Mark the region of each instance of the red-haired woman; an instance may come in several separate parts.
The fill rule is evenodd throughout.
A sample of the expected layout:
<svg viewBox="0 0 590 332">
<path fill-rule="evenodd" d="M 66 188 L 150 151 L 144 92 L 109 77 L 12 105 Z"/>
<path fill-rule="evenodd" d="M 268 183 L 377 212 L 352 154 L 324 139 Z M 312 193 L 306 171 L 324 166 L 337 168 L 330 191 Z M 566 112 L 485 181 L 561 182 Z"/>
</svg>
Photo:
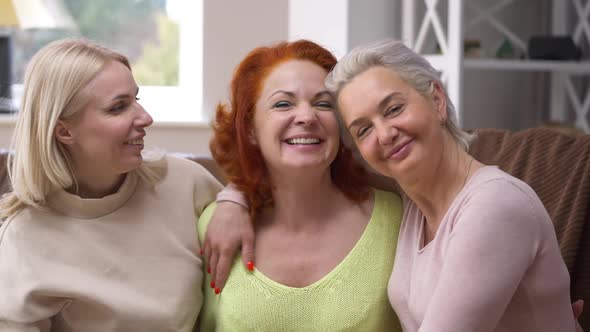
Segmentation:
<svg viewBox="0 0 590 332">
<path fill-rule="evenodd" d="M 337 61 L 331 53 L 313 42 L 302 40 L 253 49 L 239 65 L 233 76 L 229 106 L 218 105 L 211 149 L 214 158 L 224 170 L 228 178 L 245 196 L 250 207 L 256 241 L 257 266 L 244 267 L 236 259 L 222 293 L 210 277 L 205 283 L 213 288 L 205 293 L 205 304 L 200 318 L 202 330 L 233 331 L 327 331 L 400 331 L 397 319 L 387 300 L 387 281 L 392 269 L 402 211 L 401 201 L 398 195 L 369 188 L 365 183 L 365 173 L 354 161 L 350 151 L 342 144 L 334 107 L 335 101 L 322 82 Z M 201 216 L 199 223 L 199 236 L 203 238 L 215 205 L 211 205 Z"/>
</svg>

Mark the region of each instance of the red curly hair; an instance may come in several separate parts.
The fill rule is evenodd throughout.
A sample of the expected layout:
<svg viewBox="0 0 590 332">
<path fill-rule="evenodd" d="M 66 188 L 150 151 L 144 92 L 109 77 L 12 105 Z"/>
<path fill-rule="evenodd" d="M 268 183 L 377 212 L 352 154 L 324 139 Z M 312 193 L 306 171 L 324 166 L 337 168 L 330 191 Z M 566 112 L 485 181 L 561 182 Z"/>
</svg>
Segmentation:
<svg viewBox="0 0 590 332">
<path fill-rule="evenodd" d="M 215 120 L 213 124 L 214 135 L 210 143 L 210 149 L 215 160 L 223 170 L 228 181 L 233 183 L 244 194 L 250 205 L 250 214 L 253 220 L 262 207 L 272 204 L 271 186 L 266 165 L 259 148 L 250 142 L 249 135 L 253 126 L 255 106 L 266 78 L 277 65 L 290 60 L 308 60 L 320 66 L 328 72 L 335 66 L 337 60 L 329 51 L 311 41 L 301 40 L 293 42 L 282 42 L 272 46 L 254 48 L 242 61 L 234 72 L 231 84 L 230 107 L 221 103 L 217 105 Z M 333 182 L 349 200 L 359 203 L 369 198 L 369 188 L 366 183 L 366 172 L 354 159 L 350 150 L 346 148 L 341 139 L 338 153 L 331 165 L 331 176 Z"/>
</svg>

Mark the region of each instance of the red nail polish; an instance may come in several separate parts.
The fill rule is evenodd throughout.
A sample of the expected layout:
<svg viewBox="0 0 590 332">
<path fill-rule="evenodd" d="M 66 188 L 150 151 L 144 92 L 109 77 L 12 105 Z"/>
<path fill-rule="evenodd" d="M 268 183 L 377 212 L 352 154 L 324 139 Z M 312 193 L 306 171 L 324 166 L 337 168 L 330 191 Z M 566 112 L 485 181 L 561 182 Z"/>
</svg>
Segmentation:
<svg viewBox="0 0 590 332">
<path fill-rule="evenodd" d="M 220 292 L 220 288 L 215 288 L 215 294 L 219 294 Z"/>
<path fill-rule="evenodd" d="M 215 288 L 215 281 L 211 281 L 210 283 L 210 287 L 213 288 Z"/>
<path fill-rule="evenodd" d="M 210 274 L 211 274 L 211 269 L 209 265 L 207 268 L 207 273 Z"/>
<path fill-rule="evenodd" d="M 246 266 L 249 271 L 253 271 L 254 269 L 254 263 L 252 261 L 248 261 L 246 265 Z"/>
<path fill-rule="evenodd" d="M 204 251 L 202 247 L 199 251 L 199 253 L 202 257 L 204 255 Z"/>
</svg>

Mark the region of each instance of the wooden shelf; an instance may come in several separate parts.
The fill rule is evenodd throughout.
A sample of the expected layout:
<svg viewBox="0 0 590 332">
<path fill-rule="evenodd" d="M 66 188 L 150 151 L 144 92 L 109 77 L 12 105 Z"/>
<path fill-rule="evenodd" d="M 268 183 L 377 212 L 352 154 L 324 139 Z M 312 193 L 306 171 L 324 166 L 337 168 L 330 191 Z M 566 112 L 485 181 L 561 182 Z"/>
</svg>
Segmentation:
<svg viewBox="0 0 590 332">
<path fill-rule="evenodd" d="M 562 72 L 572 74 L 578 74 L 582 75 L 586 74 L 590 74 L 590 60 L 578 61 L 568 61 L 534 60 L 512 60 L 490 59 L 473 59 L 465 58 L 463 64 L 466 69 L 500 70 L 521 71 L 535 71 Z"/>
<path fill-rule="evenodd" d="M 446 6 L 436 6 L 438 1 L 426 0 L 402 0 L 402 39 L 413 49 L 423 55 L 440 74 L 446 86 L 449 97 L 454 103 L 460 119 L 462 118 L 462 97 L 466 71 L 479 70 L 484 78 L 484 71 L 499 71 L 519 73 L 534 72 L 549 73 L 551 77 L 547 93 L 551 110 L 550 119 L 567 122 L 571 109 L 575 114 L 577 126 L 590 133 L 590 91 L 584 87 L 590 78 L 590 58 L 579 61 L 569 61 L 518 59 L 509 60 L 490 58 L 464 58 L 464 36 L 482 22 L 489 26 L 481 30 L 480 35 L 487 36 L 491 32 L 499 33 L 503 39 L 508 40 L 514 48 L 527 52 L 527 38 L 523 38 L 502 21 L 504 8 L 516 2 L 516 0 L 488 1 L 456 0 L 446 0 Z M 586 0 L 582 5 L 579 0 L 569 1 L 551 0 L 551 16 L 546 18 L 550 21 L 552 35 L 571 35 L 576 45 L 588 45 L 590 41 L 589 29 L 590 25 L 587 16 L 590 11 L 590 0 Z M 433 45 L 433 39 L 442 54 L 425 54 L 424 45 Z M 580 89 L 576 83 L 581 77 L 584 89 Z M 448 22 L 446 32 L 441 22 Z M 470 12 L 466 15 L 464 7 L 470 7 Z M 568 14 L 577 13 L 577 18 Z M 415 3 L 421 2 L 420 9 Z M 529 5 L 536 1 L 528 0 Z"/>
<path fill-rule="evenodd" d="M 520 60 L 511 60 L 487 58 L 476 59 L 472 58 L 463 58 L 463 64 L 464 68 L 469 69 L 496 70 L 519 71 L 537 71 L 560 72 L 577 75 L 585 75 L 590 74 L 590 60 L 576 61 L 539 60 L 532 60 L 528 59 Z M 444 68 L 445 62 L 444 56 L 428 54 L 423 56 L 436 68 Z"/>
</svg>

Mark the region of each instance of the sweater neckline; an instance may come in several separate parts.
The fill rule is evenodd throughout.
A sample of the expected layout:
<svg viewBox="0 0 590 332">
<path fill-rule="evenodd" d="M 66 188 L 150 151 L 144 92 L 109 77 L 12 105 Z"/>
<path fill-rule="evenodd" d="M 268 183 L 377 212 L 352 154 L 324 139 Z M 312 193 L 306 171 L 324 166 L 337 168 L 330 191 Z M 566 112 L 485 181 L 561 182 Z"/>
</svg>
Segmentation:
<svg viewBox="0 0 590 332">
<path fill-rule="evenodd" d="M 313 289 L 321 287 L 335 278 L 338 278 L 342 271 L 348 270 L 352 261 L 358 256 L 363 256 L 365 253 L 363 249 L 367 246 L 369 241 L 371 241 L 371 233 L 374 233 L 373 229 L 377 226 L 382 204 L 379 201 L 383 200 L 381 191 L 373 189 L 374 199 L 373 208 L 368 222 L 360 237 L 346 256 L 330 271 L 324 276 L 308 285 L 300 287 L 290 286 L 283 284 L 272 279 L 257 269 L 255 268 L 252 275 L 268 285 L 280 289 L 292 291 L 300 291 L 304 292 Z"/>
<path fill-rule="evenodd" d="M 475 183 L 478 178 L 489 169 L 498 169 L 498 166 L 492 165 L 484 165 L 484 166 L 476 170 L 475 171 L 470 178 L 468 178 L 465 184 L 453 200 L 453 201 L 445 213 L 434 237 L 427 245 L 423 245 L 425 236 L 425 232 L 426 222 L 424 214 L 418 209 L 420 212 L 420 223 L 418 227 L 418 232 L 417 251 L 419 255 L 427 252 L 434 242 L 439 238 L 438 234 L 443 225 L 447 223 L 448 215 L 450 211 L 454 210 L 456 205 L 460 202 L 467 191 L 468 188 Z"/>
<path fill-rule="evenodd" d="M 80 219 L 93 219 L 101 217 L 110 213 L 116 210 L 125 204 L 135 192 L 138 182 L 138 175 L 134 172 L 130 172 L 126 174 L 125 179 L 118 190 L 114 193 L 98 199 L 90 199 L 82 198 L 63 189 L 57 190 L 48 195 L 47 206 L 60 213 L 69 217 Z"/>
</svg>

